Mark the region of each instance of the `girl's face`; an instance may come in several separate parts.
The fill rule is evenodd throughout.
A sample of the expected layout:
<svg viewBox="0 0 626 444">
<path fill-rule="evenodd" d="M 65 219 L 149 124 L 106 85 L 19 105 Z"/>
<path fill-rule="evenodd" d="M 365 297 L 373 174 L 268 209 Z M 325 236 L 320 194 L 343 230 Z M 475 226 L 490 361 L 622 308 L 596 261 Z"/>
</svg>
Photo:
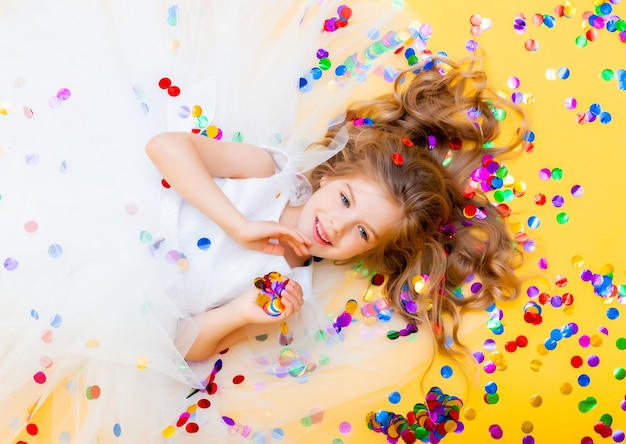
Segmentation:
<svg viewBox="0 0 626 444">
<path fill-rule="evenodd" d="M 324 178 L 320 187 L 303 206 L 297 221 L 297 228 L 313 240 L 313 245 L 308 248 L 313 256 L 336 260 L 345 260 L 361 254 L 373 248 L 381 238 L 396 226 L 403 216 L 401 206 L 386 195 L 374 181 L 365 177 L 358 176 L 343 178 Z"/>
</svg>

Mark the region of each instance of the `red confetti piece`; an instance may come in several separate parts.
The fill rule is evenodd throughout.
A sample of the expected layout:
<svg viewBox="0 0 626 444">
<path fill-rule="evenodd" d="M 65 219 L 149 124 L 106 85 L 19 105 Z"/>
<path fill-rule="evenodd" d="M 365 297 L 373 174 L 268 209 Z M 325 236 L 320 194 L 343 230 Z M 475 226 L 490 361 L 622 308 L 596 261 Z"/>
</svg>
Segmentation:
<svg viewBox="0 0 626 444">
<path fill-rule="evenodd" d="M 403 136 L 402 141 L 407 147 L 413 147 L 414 145 L 414 143 L 409 139 Z"/>
<path fill-rule="evenodd" d="M 198 400 L 197 404 L 199 408 L 205 409 L 210 407 L 211 406 L 211 402 L 208 399 L 204 398 L 199 400 Z"/>
<path fill-rule="evenodd" d="M 159 87 L 162 89 L 168 89 L 171 85 L 172 83 L 170 79 L 166 77 L 163 78 L 159 80 Z"/>
<path fill-rule="evenodd" d="M 452 137 L 450 141 L 450 147 L 455 150 L 461 149 L 462 145 L 462 139 L 458 137 Z"/>
<path fill-rule="evenodd" d="M 500 203 L 497 207 L 499 211 L 500 216 L 504 218 L 506 218 L 510 216 L 512 211 L 511 212 L 511 208 L 506 204 Z"/>
<path fill-rule="evenodd" d="M 471 218 L 476 214 L 477 208 L 474 204 L 469 204 L 463 209 L 465 217 L 470 218 Z"/>
<path fill-rule="evenodd" d="M 162 178 L 161 183 L 164 188 L 168 188 L 169 189 L 171 187 L 168 182 L 164 179 L 163 180 Z"/>
<path fill-rule="evenodd" d="M 38 427 L 37 425 L 33 423 L 29 423 L 26 427 L 26 431 L 29 435 L 34 436 L 38 434 Z"/>
<path fill-rule="evenodd" d="M 464 197 L 468 199 L 470 199 L 474 198 L 476 194 L 476 190 L 470 186 L 469 186 L 465 188 L 464 193 Z"/>
<path fill-rule="evenodd" d="M 217 384 L 213 383 L 209 383 L 206 387 L 207 393 L 210 395 L 212 395 L 216 393 L 218 388 Z"/>
<path fill-rule="evenodd" d="M 404 159 L 402 155 L 403 154 L 397 153 L 399 152 L 394 152 L 392 155 L 392 160 L 395 165 L 400 166 L 404 163 Z"/>
<path fill-rule="evenodd" d="M 237 385 L 243 383 L 245 379 L 246 378 L 242 375 L 236 375 L 233 379 L 233 383 Z"/>
<path fill-rule="evenodd" d="M 190 416 L 191 415 L 187 412 L 183 412 L 180 416 L 176 424 L 176 426 L 180 428 L 181 427 L 186 424 Z"/>
<path fill-rule="evenodd" d="M 583 360 L 582 357 L 576 355 L 571 358 L 571 363 L 572 367 L 576 368 L 580 368 L 583 364 Z"/>
<path fill-rule="evenodd" d="M 167 89 L 168 95 L 170 95 L 172 97 L 177 97 L 180 93 L 181 92 L 179 87 L 175 86 L 171 86 Z"/>
<path fill-rule="evenodd" d="M 534 313 L 530 312 L 526 312 L 525 314 L 524 312 L 524 321 L 530 324 L 534 325 L 538 325 L 542 323 L 542 316 L 539 314 Z"/>
<path fill-rule="evenodd" d="M 566 294 L 562 295 L 562 301 L 563 305 L 567 305 L 568 306 L 573 304 L 574 300 L 574 296 L 570 293 L 564 293 Z"/>
<path fill-rule="evenodd" d="M 350 19 L 352 15 L 352 9 L 347 6 L 343 5 L 338 8 L 338 14 L 341 19 L 346 20 Z"/>
<path fill-rule="evenodd" d="M 372 278 L 371 281 L 373 285 L 378 286 L 382 285 L 384 282 L 384 275 L 376 273 Z"/>
<path fill-rule="evenodd" d="M 188 433 L 196 433 L 199 431 L 199 427 L 198 424 L 192 422 L 188 424 L 187 425 L 185 429 Z"/>
<path fill-rule="evenodd" d="M 517 343 L 514 341 L 507 341 L 505 344 L 505 348 L 507 351 L 512 353 L 513 352 L 517 349 Z"/>
</svg>

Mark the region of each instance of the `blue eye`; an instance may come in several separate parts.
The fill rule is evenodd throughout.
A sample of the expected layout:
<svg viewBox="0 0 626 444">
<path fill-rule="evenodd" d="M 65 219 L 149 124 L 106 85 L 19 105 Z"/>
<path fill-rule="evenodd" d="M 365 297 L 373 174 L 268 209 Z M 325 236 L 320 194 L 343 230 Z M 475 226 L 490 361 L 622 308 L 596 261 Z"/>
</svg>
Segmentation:
<svg viewBox="0 0 626 444">
<path fill-rule="evenodd" d="M 346 207 L 350 207 L 350 203 L 348 199 L 345 194 L 341 193 L 340 195 L 342 202 Z"/>
<path fill-rule="evenodd" d="M 367 241 L 369 238 L 367 231 L 362 227 L 358 227 L 360 234 L 363 239 Z"/>
</svg>

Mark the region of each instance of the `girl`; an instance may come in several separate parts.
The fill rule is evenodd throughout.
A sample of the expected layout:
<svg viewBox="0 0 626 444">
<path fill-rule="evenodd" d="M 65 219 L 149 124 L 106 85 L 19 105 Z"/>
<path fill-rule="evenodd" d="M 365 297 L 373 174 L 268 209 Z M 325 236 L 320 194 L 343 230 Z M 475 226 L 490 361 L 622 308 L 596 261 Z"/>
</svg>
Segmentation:
<svg viewBox="0 0 626 444">
<path fill-rule="evenodd" d="M 342 55 L 339 39 L 325 39 L 343 29 L 330 26 L 331 17 L 349 23 L 350 37 L 388 11 L 378 5 L 303 4 L 303 8 L 249 4 L 249 16 L 225 5 L 199 4 L 172 10 L 168 5 L 106 3 L 56 5 L 33 15 L 27 2 L 9 2 L 3 11 L 2 42 L 21 42 L 19 56 L 3 73 L 8 95 L 24 112 L 9 112 L 2 133 L 2 248 L 5 265 L 0 279 L 2 311 L 0 358 L 0 435 L 9 442 L 39 439 L 66 442 L 181 442 L 273 439 L 277 435 L 301 443 L 307 434 L 319 441 L 322 430 L 305 426 L 344 417 L 345 406 L 414 375 L 422 340 L 389 342 L 394 333 L 414 339 L 418 327 L 433 333 L 439 352 L 454 353 L 449 337 L 457 343 L 458 305 L 485 306 L 495 298 L 516 296 L 515 253 L 500 212 L 471 187 L 470 174 L 485 163 L 485 153 L 505 154 L 518 145 L 524 130 L 522 113 L 486 87 L 484 74 L 472 64 L 443 63 L 424 54 L 424 63 L 397 77 L 393 94 L 352 107 L 320 135 L 317 127 L 337 115 L 351 89 L 345 83 L 332 102 L 324 101 L 324 91 L 298 97 L 292 87 L 305 62 L 276 71 L 274 62 L 289 54 L 313 54 L 323 46 Z M 340 266 L 336 275 L 324 270 L 311 293 L 311 272 L 316 258 L 375 271 L 374 282 L 386 275 L 385 298 L 357 297 L 342 285 L 355 276 Z M 255 279 L 273 271 L 289 279 L 282 293 L 284 313 L 272 318 L 259 305 Z M 376 46 L 348 44 L 348 55 L 390 53 L 408 39 L 398 31 Z M 521 118 L 521 129 L 497 148 L 486 148 L 499 137 L 498 108 Z M 231 121 L 249 143 L 216 141 L 222 131 L 201 122 Z M 482 291 L 460 300 L 457 289 L 473 272 L 482 279 Z M 186 125 L 175 118 L 192 114 L 199 123 L 192 131 L 156 133 Z M 56 37 L 32 44 L 25 17 L 33 28 Z M 324 285 L 343 297 L 343 306 L 324 298 Z M 249 63 L 254 48 L 263 47 L 264 64 Z M 159 173 L 134 148 L 149 140 L 146 150 Z M 372 61 L 359 64 L 353 76 L 362 80 Z M 197 98 L 205 109 L 184 108 Z M 292 129 L 295 114 L 308 120 Z M 247 38 L 234 38 L 233 30 L 250 32 Z M 443 317 L 448 313 L 453 319 L 450 334 Z M 152 88 L 142 89 L 141 79 L 150 79 Z M 168 27 L 164 33 L 161 18 L 167 11 Z M 394 362 L 394 376 L 389 375 L 386 362 Z M 213 46 L 210 32 L 223 37 Z M 241 96 L 250 106 L 235 106 Z M 299 85 L 313 80 L 305 74 Z M 472 219 L 470 208 L 481 209 Z"/>
</svg>

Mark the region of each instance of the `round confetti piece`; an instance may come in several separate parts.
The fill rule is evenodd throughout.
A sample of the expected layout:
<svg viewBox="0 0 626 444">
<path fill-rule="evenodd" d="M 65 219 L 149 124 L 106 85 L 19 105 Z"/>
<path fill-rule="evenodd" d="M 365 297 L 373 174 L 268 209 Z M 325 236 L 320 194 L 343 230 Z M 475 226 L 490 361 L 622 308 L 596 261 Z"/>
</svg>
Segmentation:
<svg viewBox="0 0 626 444">
<path fill-rule="evenodd" d="M 113 427 L 113 433 L 115 437 L 120 437 L 122 433 L 122 429 L 120 424 L 119 423 L 115 423 Z"/>
<path fill-rule="evenodd" d="M 528 434 L 532 433 L 534 429 L 534 426 L 532 422 L 528 421 L 524 421 L 521 425 L 521 429 L 523 433 Z"/>
<path fill-rule="evenodd" d="M 344 421 L 339 424 L 339 429 L 340 433 L 344 434 L 348 434 L 352 431 L 352 427 L 350 423 Z"/>
<path fill-rule="evenodd" d="M 560 392 L 565 395 L 568 395 L 572 393 L 573 389 L 572 385 L 569 383 L 562 383 L 560 387 Z"/>
<path fill-rule="evenodd" d="M 99 398 L 101 394 L 101 390 L 99 386 L 97 385 L 92 385 L 94 386 L 89 386 L 86 388 L 86 392 L 85 394 L 87 399 L 90 400 L 95 400 Z"/>
<path fill-rule="evenodd" d="M 546 80 L 553 81 L 557 79 L 557 73 L 556 69 L 552 68 L 548 68 L 545 73 Z"/>
<path fill-rule="evenodd" d="M 577 106 L 577 99 L 573 97 L 569 97 L 565 99 L 564 104 L 564 105 L 567 109 L 572 110 L 576 108 Z"/>
<path fill-rule="evenodd" d="M 516 89 L 520 87 L 520 79 L 517 77 L 513 76 L 509 78 L 507 82 L 508 87 L 512 89 Z"/>
<path fill-rule="evenodd" d="M 465 409 L 463 415 L 465 419 L 470 421 L 475 419 L 477 415 L 476 409 L 469 407 Z"/>
<path fill-rule="evenodd" d="M 442 366 L 441 371 L 441 376 L 446 379 L 449 379 L 453 374 L 453 369 L 449 366 L 445 365 L 447 366 Z"/>
<path fill-rule="evenodd" d="M 171 80 L 169 78 L 165 77 L 159 80 L 158 84 L 161 89 L 168 89 L 172 84 Z"/>
<path fill-rule="evenodd" d="M 149 365 L 149 358 L 146 356 L 141 356 L 139 357 L 138 357 L 135 363 L 136 367 L 140 370 L 145 370 Z"/>
<path fill-rule="evenodd" d="M 602 80 L 609 81 L 613 80 L 615 78 L 615 74 L 613 70 L 609 69 L 605 69 L 601 72 L 600 76 Z"/>
<path fill-rule="evenodd" d="M 51 357 L 47 356 L 42 356 L 39 360 L 40 365 L 44 368 L 50 368 L 53 364 L 53 360 Z"/>
<path fill-rule="evenodd" d="M 245 378 L 243 375 L 235 375 L 237 376 L 233 377 L 233 384 L 238 385 L 244 382 Z"/>
<path fill-rule="evenodd" d="M 489 432 L 492 438 L 498 440 L 502 438 L 503 436 L 503 432 L 502 428 L 498 425 L 491 425 L 489 428 Z"/>
<path fill-rule="evenodd" d="M 620 314 L 619 310 L 616 308 L 612 307 L 608 309 L 606 314 L 608 319 L 613 320 L 615 320 L 619 318 Z"/>
<path fill-rule="evenodd" d="M 51 244 L 48 250 L 48 252 L 49 256 L 53 258 L 59 258 L 63 253 L 63 249 L 60 245 L 56 244 Z"/>
<path fill-rule="evenodd" d="M 279 428 L 276 428 L 272 430 L 271 435 L 272 439 L 279 441 L 283 439 L 285 435 L 285 431 Z"/>
<path fill-rule="evenodd" d="M 5 270 L 10 271 L 14 271 L 18 266 L 18 262 L 16 259 L 12 258 L 6 258 L 4 262 L 4 266 Z"/>
<path fill-rule="evenodd" d="M 591 368 L 599 366 L 600 360 L 599 356 L 595 355 L 590 355 L 587 359 L 587 363 Z"/>
<path fill-rule="evenodd" d="M 537 394 L 533 394 L 530 399 L 530 402 L 531 406 L 535 407 L 539 407 L 542 405 L 543 401 L 543 400 L 541 396 Z"/>
<path fill-rule="evenodd" d="M 204 251 L 209 249 L 211 245 L 211 241 L 207 238 L 200 238 L 197 242 L 197 246 L 199 249 Z"/>
<path fill-rule="evenodd" d="M 552 203 L 555 208 L 559 208 L 563 206 L 564 204 L 564 200 L 563 196 L 557 195 L 555 195 L 552 199 Z"/>
<path fill-rule="evenodd" d="M 582 387 L 587 387 L 590 383 L 590 377 L 586 374 L 581 374 L 577 379 L 578 384 Z"/>
<path fill-rule="evenodd" d="M 562 67 L 558 69 L 557 74 L 559 78 L 559 79 L 563 80 L 568 79 L 570 75 L 570 71 L 569 68 L 565 67 Z"/>
<path fill-rule="evenodd" d="M 578 185 L 574 185 L 573 187 L 572 185 L 571 192 L 572 196 L 577 197 L 578 197 L 582 196 L 584 191 L 582 186 Z"/>
<path fill-rule="evenodd" d="M 550 169 L 546 168 L 542 168 L 539 172 L 539 178 L 542 180 L 548 180 L 552 177 L 552 173 Z"/>
<path fill-rule="evenodd" d="M 536 52 L 539 48 L 539 44 L 536 40 L 532 39 L 528 39 L 524 44 L 525 49 L 530 52 Z"/>
<path fill-rule="evenodd" d="M 543 194 L 536 194 L 534 198 L 534 203 L 539 206 L 543 206 L 546 202 L 546 196 Z M 546 180 L 545 178 L 544 180 Z"/>
<path fill-rule="evenodd" d="M 71 95 L 71 93 L 69 89 L 65 88 L 61 88 L 57 93 L 56 97 L 61 101 L 65 101 L 69 99 Z"/>
<path fill-rule="evenodd" d="M 44 384 L 45 383 L 47 379 L 46 375 L 42 372 L 37 372 L 33 377 L 36 383 L 40 384 Z"/>
<path fill-rule="evenodd" d="M 606 112 L 602 112 L 599 116 L 599 119 L 602 124 L 606 124 L 610 123 L 612 119 L 612 115 L 610 113 Z"/>
<path fill-rule="evenodd" d="M 35 436 L 38 434 L 39 430 L 37 425 L 33 423 L 29 423 L 26 427 L 26 431 L 29 435 L 34 436 Z"/>
<path fill-rule="evenodd" d="M 191 115 L 191 111 L 189 107 L 184 105 L 183 105 L 178 108 L 177 113 L 178 117 L 183 119 L 187 118 Z"/>
<path fill-rule="evenodd" d="M 211 401 L 205 398 L 201 398 L 203 399 L 198 400 L 197 404 L 199 408 L 204 409 L 206 409 L 210 407 L 211 405 Z"/>
<path fill-rule="evenodd" d="M 535 216 L 532 216 L 528 218 L 528 224 L 529 228 L 533 229 L 537 229 L 540 225 L 540 220 L 539 218 Z"/>
<path fill-rule="evenodd" d="M 199 431 L 199 425 L 193 422 L 189 422 L 185 427 L 186 432 L 191 434 L 196 433 Z"/>
<path fill-rule="evenodd" d="M 559 224 L 563 225 L 569 222 L 569 216 L 568 214 L 564 212 L 561 212 L 557 214 L 556 219 Z"/>
</svg>

